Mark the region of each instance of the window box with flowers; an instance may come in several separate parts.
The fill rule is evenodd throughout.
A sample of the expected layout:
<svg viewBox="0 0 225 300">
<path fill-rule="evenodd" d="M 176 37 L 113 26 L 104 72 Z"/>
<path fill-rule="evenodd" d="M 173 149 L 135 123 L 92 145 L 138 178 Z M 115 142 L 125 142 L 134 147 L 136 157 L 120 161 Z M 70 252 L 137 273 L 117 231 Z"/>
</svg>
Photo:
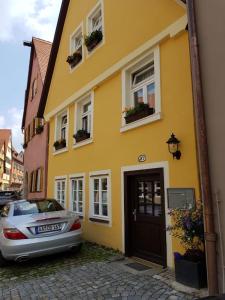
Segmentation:
<svg viewBox="0 0 225 300">
<path fill-rule="evenodd" d="M 142 103 L 138 103 L 135 107 L 131 107 L 125 108 L 125 117 L 126 124 L 133 122 L 146 117 L 150 115 L 154 114 L 155 110 L 154 108 L 149 107 L 149 105 L 144 103 L 145 102 L 140 102 Z"/>
<path fill-rule="evenodd" d="M 59 150 L 65 148 L 66 146 L 66 140 L 64 139 L 60 140 L 58 140 L 54 142 L 53 146 L 55 147 L 55 150 Z"/>
<path fill-rule="evenodd" d="M 90 138 L 90 133 L 85 130 L 81 129 L 82 130 L 78 130 L 76 134 L 73 135 L 73 136 L 76 141 L 76 143 L 77 143 Z"/>
<path fill-rule="evenodd" d="M 67 58 L 67 63 L 71 66 L 69 67 L 73 68 L 77 65 L 79 64 L 79 63 L 82 59 L 82 53 L 81 55 L 80 51 L 78 51 L 74 52 L 71 56 L 70 54 Z"/>
<path fill-rule="evenodd" d="M 203 214 L 203 210 L 200 204 L 197 209 L 186 210 L 174 209 L 168 212 L 172 219 L 173 224 L 166 229 L 171 232 L 172 236 L 178 239 L 185 250 L 185 254 L 177 253 L 179 252 L 174 253 L 175 267 L 175 273 L 176 281 L 185 285 L 195 288 L 199 289 L 207 286 L 207 281 L 206 264 L 204 248 L 204 233 Z"/>
<path fill-rule="evenodd" d="M 91 33 L 91 34 L 85 37 L 85 44 L 89 52 L 90 52 L 102 41 L 103 37 L 102 31 L 100 30 L 96 30 L 92 32 Z"/>
<path fill-rule="evenodd" d="M 43 132 L 44 128 L 44 126 L 42 125 L 38 125 L 36 128 L 36 134 L 41 134 Z"/>
</svg>

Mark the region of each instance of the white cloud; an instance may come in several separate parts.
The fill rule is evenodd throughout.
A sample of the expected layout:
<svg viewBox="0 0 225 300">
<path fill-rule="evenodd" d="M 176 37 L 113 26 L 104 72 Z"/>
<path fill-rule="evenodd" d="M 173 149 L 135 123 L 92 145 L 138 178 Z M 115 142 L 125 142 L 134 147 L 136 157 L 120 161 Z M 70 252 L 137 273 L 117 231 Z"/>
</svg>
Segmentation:
<svg viewBox="0 0 225 300">
<path fill-rule="evenodd" d="M 1 1 L 0 4 L 1 17 L 0 20 L 0 41 L 5 42 L 15 42 L 20 41 L 25 39 L 29 39 L 33 36 L 39 37 L 48 40 L 52 40 L 54 35 L 55 28 L 58 16 L 61 3 L 61 0 L 9 0 L 5 1 Z"/>
<path fill-rule="evenodd" d="M 11 129 L 12 131 L 12 139 L 13 145 L 17 151 L 21 151 L 22 149 L 23 139 L 23 135 L 21 130 L 21 126 L 22 120 L 23 110 L 15 107 L 11 107 L 7 112 L 6 115 L 0 115 L 0 128 L 7 129 Z"/>
</svg>

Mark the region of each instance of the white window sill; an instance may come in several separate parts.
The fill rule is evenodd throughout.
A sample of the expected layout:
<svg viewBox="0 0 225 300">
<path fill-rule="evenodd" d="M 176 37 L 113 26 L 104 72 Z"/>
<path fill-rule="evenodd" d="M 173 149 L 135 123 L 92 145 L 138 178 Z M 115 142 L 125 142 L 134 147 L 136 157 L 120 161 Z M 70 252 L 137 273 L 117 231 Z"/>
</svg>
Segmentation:
<svg viewBox="0 0 225 300">
<path fill-rule="evenodd" d="M 64 148 L 59 150 L 55 150 L 54 148 L 53 152 L 53 155 L 57 155 L 68 151 L 68 147 L 66 147 Z"/>
<path fill-rule="evenodd" d="M 90 139 L 87 139 L 83 141 L 76 143 L 73 145 L 73 149 L 75 149 L 89 144 L 93 142 L 93 138 L 88 138 Z"/>
<path fill-rule="evenodd" d="M 109 218 L 100 216 L 90 216 L 89 219 L 90 222 L 98 224 L 103 225 L 109 226 L 111 223 Z"/>
<path fill-rule="evenodd" d="M 123 132 L 134 129 L 135 128 L 148 124 L 159 120 L 162 119 L 162 116 L 160 112 L 159 112 L 152 115 L 148 116 L 144 118 L 138 120 L 128 124 L 126 124 L 120 128 L 120 132 Z"/>
</svg>

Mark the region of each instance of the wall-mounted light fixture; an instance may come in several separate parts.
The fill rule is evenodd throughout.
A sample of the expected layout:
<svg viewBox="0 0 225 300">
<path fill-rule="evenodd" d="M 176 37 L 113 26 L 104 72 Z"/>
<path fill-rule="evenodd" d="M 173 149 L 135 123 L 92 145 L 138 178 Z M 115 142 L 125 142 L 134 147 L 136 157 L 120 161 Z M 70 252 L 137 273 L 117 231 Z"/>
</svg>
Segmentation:
<svg viewBox="0 0 225 300">
<path fill-rule="evenodd" d="M 179 151 L 179 147 L 180 141 L 176 138 L 174 134 L 172 132 L 171 136 L 166 143 L 168 144 L 168 147 L 169 151 L 173 156 L 173 158 L 177 158 L 175 159 L 179 160 L 181 156 L 181 152 Z"/>
</svg>

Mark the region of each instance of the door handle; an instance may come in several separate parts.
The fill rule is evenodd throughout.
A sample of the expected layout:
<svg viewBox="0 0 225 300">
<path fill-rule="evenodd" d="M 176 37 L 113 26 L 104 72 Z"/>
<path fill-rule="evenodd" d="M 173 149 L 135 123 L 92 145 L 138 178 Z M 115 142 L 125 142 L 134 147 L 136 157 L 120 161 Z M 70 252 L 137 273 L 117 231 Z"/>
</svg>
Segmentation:
<svg viewBox="0 0 225 300">
<path fill-rule="evenodd" d="M 136 209 L 133 210 L 134 221 L 136 221 Z"/>
</svg>

